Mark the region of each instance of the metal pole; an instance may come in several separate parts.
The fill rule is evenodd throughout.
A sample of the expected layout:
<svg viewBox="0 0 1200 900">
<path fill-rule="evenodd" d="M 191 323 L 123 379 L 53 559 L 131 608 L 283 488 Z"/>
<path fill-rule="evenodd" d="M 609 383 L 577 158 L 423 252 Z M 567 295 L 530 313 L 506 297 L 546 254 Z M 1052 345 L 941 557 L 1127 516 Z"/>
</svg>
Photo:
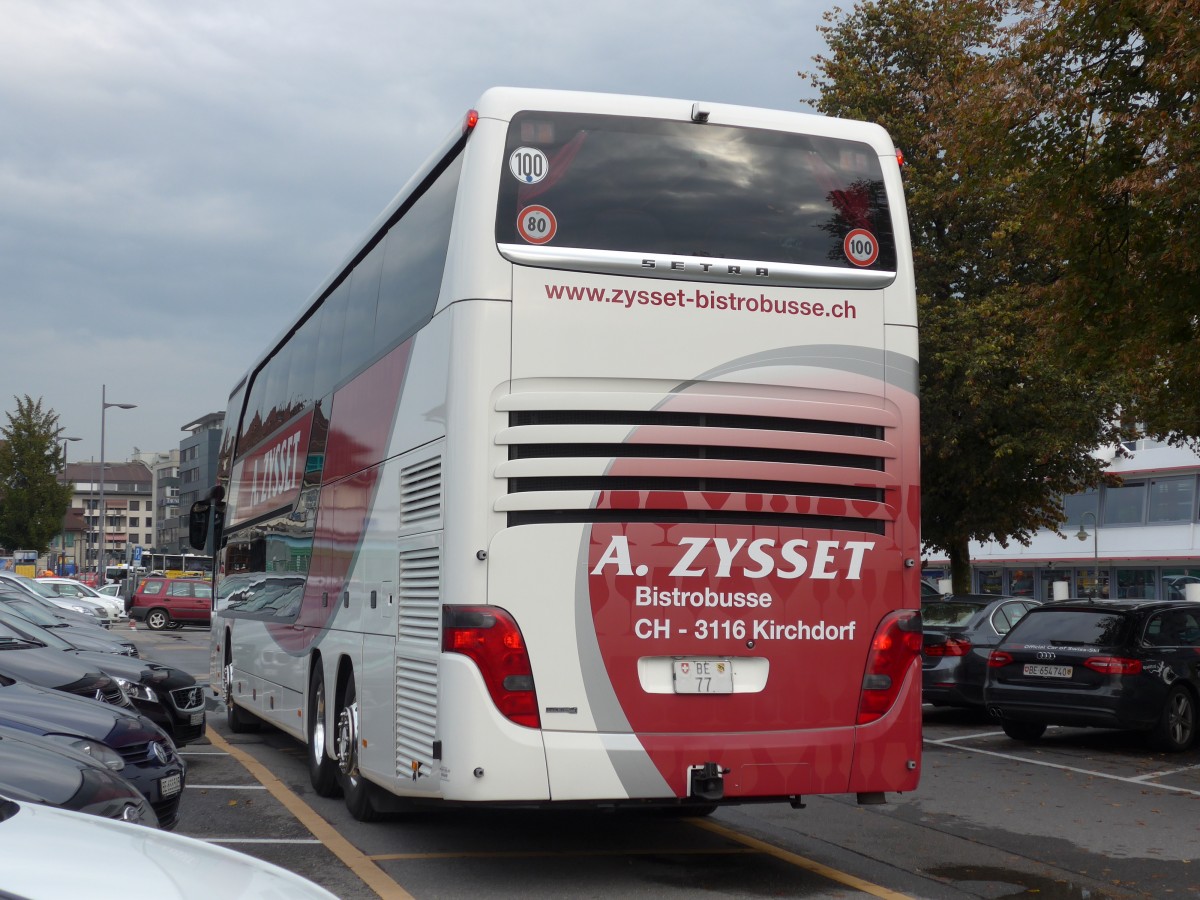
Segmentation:
<svg viewBox="0 0 1200 900">
<path fill-rule="evenodd" d="M 64 437 L 61 436 L 56 439 L 62 445 L 63 461 L 63 475 L 65 485 L 70 483 L 67 477 L 67 449 L 68 443 L 82 440 L 81 438 L 68 436 Z M 59 538 L 59 549 L 57 570 L 57 574 L 61 577 L 63 574 L 63 568 L 65 564 L 65 536 L 66 530 L 65 526 Z M 70 511 L 72 505 L 69 505 L 68 512 Z"/>
<path fill-rule="evenodd" d="M 102 385 L 102 408 L 100 450 L 99 501 L 100 525 L 100 547 L 98 552 L 97 569 L 97 581 L 99 582 L 106 564 L 107 552 L 106 542 L 104 485 L 105 468 L 104 451 L 105 445 L 105 426 L 106 410 L 111 407 L 126 409 L 136 408 L 136 404 L 110 403 L 106 401 L 106 385 Z"/>
</svg>

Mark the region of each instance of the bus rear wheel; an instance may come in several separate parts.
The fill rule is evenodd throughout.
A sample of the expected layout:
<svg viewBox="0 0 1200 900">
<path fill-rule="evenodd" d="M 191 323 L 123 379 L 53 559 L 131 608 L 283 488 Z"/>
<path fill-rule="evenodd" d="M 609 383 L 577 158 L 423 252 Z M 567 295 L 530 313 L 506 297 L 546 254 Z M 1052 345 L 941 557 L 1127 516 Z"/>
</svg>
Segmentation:
<svg viewBox="0 0 1200 900">
<path fill-rule="evenodd" d="M 356 820 L 366 822 L 378 821 L 383 815 L 372 799 L 374 787 L 362 777 L 358 761 L 359 741 L 358 708 L 353 674 L 351 672 L 343 694 L 343 699 L 338 718 L 336 744 L 342 792 L 347 809 Z"/>
<path fill-rule="evenodd" d="M 308 735 L 308 765 L 311 784 L 318 795 L 325 797 L 334 797 L 341 793 L 338 762 L 326 754 L 327 730 L 326 694 L 320 660 L 315 660 L 310 682 L 307 731 Z"/>
</svg>

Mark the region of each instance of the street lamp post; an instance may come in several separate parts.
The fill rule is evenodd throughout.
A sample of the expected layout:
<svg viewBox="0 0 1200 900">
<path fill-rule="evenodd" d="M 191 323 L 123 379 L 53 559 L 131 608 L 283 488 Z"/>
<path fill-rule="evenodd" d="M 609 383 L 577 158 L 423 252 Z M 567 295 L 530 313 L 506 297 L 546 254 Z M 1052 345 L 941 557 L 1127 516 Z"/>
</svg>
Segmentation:
<svg viewBox="0 0 1200 900">
<path fill-rule="evenodd" d="M 1088 532 L 1083 523 L 1084 517 L 1089 515 L 1092 519 L 1092 530 L 1091 535 L 1093 539 L 1093 547 L 1095 590 L 1098 595 L 1100 585 L 1099 578 L 1098 553 L 1098 520 L 1096 514 L 1090 511 L 1084 511 L 1081 515 L 1081 522 L 1079 530 L 1076 535 L 1077 539 L 1081 541 L 1086 541 L 1088 537 Z"/>
<path fill-rule="evenodd" d="M 124 409 L 136 408 L 136 404 L 111 403 L 106 400 L 106 385 L 102 385 L 102 405 L 100 449 L 99 498 L 99 546 L 97 556 L 97 582 L 100 582 L 106 558 L 107 549 L 106 544 L 104 483 L 105 465 L 104 455 L 105 449 L 105 421 L 107 409 L 114 407 Z"/>
<path fill-rule="evenodd" d="M 69 436 L 59 436 L 55 440 L 62 445 L 64 483 L 70 483 L 67 477 L 66 471 L 67 467 L 67 446 L 69 442 L 77 442 L 83 439 L 79 437 Z M 59 537 L 59 551 L 56 569 L 59 576 L 63 576 L 63 568 L 65 561 L 65 536 L 66 530 L 65 526 L 63 531 Z M 78 560 L 78 552 L 76 548 L 76 565 Z"/>
</svg>

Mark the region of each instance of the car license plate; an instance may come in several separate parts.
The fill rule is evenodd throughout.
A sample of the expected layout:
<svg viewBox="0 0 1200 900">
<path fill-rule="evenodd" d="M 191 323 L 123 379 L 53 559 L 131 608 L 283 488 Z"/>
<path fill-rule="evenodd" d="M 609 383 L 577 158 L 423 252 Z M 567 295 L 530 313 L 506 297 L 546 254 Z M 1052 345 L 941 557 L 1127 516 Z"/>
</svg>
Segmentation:
<svg viewBox="0 0 1200 900">
<path fill-rule="evenodd" d="M 198 725 L 204 723 L 205 714 L 204 712 L 200 712 L 191 714 L 190 721 L 190 725 Z"/>
<path fill-rule="evenodd" d="M 1027 676 L 1045 677 L 1054 678 L 1071 678 L 1073 673 L 1073 667 L 1069 666 L 1034 664 L 1025 664 L 1023 668 L 1023 673 Z"/>
<path fill-rule="evenodd" d="M 678 659 L 673 661 L 673 681 L 675 693 L 733 693 L 732 663 L 725 659 Z"/>
<path fill-rule="evenodd" d="M 182 785 L 181 774 L 173 774 L 160 779 L 159 783 L 160 795 L 164 798 L 171 797 L 180 792 Z"/>
</svg>

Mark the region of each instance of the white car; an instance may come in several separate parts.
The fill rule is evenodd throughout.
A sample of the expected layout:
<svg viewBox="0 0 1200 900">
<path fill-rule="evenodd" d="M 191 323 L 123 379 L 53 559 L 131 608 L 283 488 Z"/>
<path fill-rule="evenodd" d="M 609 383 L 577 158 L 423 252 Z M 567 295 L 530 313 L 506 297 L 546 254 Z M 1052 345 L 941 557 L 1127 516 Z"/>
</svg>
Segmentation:
<svg viewBox="0 0 1200 900">
<path fill-rule="evenodd" d="M 125 611 L 123 598 L 105 595 L 88 586 L 69 578 L 59 577 L 42 577 L 35 580 L 53 592 L 53 596 L 47 593 L 42 594 L 52 601 L 63 600 L 83 600 L 99 604 L 107 610 L 106 616 L 110 623 L 126 622 L 128 617 Z"/>
<path fill-rule="evenodd" d="M 0 894 L 36 900 L 60 900 L 64 898 L 87 898 L 91 900 L 128 900 L 132 897 L 153 897 L 157 900 L 205 900 L 227 897 L 243 900 L 337 900 L 336 896 L 303 877 L 248 855 L 183 836 L 87 814 L 0 798 L 0 841 L 4 861 L 0 869 Z"/>
</svg>

